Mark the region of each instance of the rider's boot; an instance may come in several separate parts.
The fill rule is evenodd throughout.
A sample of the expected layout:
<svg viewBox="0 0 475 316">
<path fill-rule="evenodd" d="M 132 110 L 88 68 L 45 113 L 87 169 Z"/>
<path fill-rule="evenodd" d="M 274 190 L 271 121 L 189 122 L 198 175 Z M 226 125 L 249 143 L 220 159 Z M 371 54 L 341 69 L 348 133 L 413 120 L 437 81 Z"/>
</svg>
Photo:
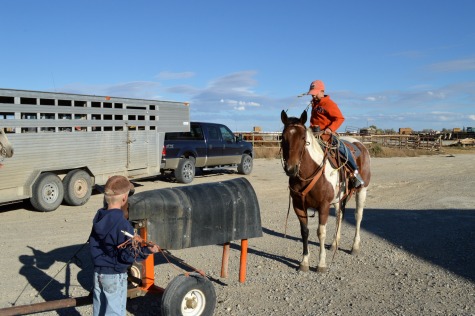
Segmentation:
<svg viewBox="0 0 475 316">
<path fill-rule="evenodd" d="M 358 170 L 355 170 L 351 178 L 352 183 L 352 187 L 355 188 L 360 188 L 358 187 L 364 186 L 364 182 L 359 173 Z"/>
</svg>

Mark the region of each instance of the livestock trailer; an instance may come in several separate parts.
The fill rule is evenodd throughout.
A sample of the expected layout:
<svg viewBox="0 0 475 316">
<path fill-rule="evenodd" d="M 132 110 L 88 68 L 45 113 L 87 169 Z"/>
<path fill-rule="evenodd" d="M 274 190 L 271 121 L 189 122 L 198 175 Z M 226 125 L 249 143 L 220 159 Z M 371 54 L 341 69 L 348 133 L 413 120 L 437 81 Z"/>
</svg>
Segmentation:
<svg viewBox="0 0 475 316">
<path fill-rule="evenodd" d="M 64 201 L 70 205 L 76 206 L 86 203 L 90 196 L 94 185 L 103 185 L 111 175 L 123 175 L 131 179 L 136 179 L 153 176 L 159 174 L 165 132 L 178 132 L 189 131 L 189 103 L 88 95 L 5 89 L 0 89 L 0 123 L 14 149 L 14 155 L 3 162 L 4 165 L 0 172 L 0 204 L 29 198 L 34 208 L 41 211 L 54 211 Z"/>
</svg>

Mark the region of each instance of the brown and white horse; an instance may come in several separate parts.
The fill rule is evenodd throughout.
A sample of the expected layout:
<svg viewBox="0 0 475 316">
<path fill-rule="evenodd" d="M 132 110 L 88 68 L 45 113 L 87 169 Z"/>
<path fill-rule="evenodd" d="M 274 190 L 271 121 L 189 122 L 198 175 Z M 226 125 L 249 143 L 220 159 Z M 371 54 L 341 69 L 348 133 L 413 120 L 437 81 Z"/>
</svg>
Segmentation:
<svg viewBox="0 0 475 316">
<path fill-rule="evenodd" d="M 300 118 L 288 117 L 285 111 L 281 111 L 281 119 L 284 125 L 281 143 L 284 170 L 289 177 L 289 187 L 294 210 L 300 222 L 301 233 L 303 245 L 303 257 L 298 270 L 309 271 L 309 258 L 308 239 L 309 233 L 307 208 L 313 208 L 318 214 L 319 223 L 317 233 L 320 245 L 319 261 L 316 271 L 323 272 L 327 269 L 325 244 L 326 236 L 326 226 L 332 203 L 335 208 L 337 221 L 335 237 L 331 247 L 334 251 L 339 244 L 342 214 L 345 203 L 340 203 L 348 193 L 348 183 L 330 163 L 327 156 L 310 129 L 305 127 L 307 112 L 303 112 Z M 370 158 L 369 153 L 362 143 L 352 137 L 340 137 L 351 143 L 359 149 L 360 155 L 356 159 L 360 174 L 365 184 L 354 191 L 356 198 L 356 208 L 355 212 L 356 228 L 352 249 L 353 255 L 360 250 L 360 228 L 366 196 L 367 187 L 370 181 Z"/>
</svg>

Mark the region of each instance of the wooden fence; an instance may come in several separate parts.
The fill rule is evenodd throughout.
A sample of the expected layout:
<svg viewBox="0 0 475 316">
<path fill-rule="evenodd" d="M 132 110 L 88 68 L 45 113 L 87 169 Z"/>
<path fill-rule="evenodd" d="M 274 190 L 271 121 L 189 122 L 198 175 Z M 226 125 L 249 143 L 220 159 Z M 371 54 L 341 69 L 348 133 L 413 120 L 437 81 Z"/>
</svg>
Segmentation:
<svg viewBox="0 0 475 316">
<path fill-rule="evenodd" d="M 378 145 L 386 147 L 414 149 L 441 150 L 442 145 L 442 135 L 401 135 L 397 134 L 391 135 L 357 135 L 351 134 L 350 136 L 362 141 L 365 145 L 369 147 L 377 144 Z M 281 136 L 281 132 L 237 132 L 236 134 L 242 135 L 244 140 L 246 140 L 252 143 L 254 147 L 271 148 L 275 148 L 280 146 Z"/>
</svg>

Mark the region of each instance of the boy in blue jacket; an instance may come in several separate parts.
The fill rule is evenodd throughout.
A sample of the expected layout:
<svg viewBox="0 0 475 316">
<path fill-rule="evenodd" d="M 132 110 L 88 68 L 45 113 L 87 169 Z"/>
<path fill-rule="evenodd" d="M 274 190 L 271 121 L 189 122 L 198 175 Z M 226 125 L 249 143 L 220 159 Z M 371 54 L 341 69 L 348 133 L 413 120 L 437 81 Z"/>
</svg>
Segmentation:
<svg viewBox="0 0 475 316">
<path fill-rule="evenodd" d="M 108 206 L 98 210 L 93 220 L 93 225 L 91 235 L 89 239 L 90 248 L 94 266 L 93 316 L 114 315 L 126 315 L 127 285 L 127 270 L 134 261 L 140 261 L 146 258 L 150 254 L 157 252 L 159 250 L 158 246 L 149 247 L 145 246 L 141 247 L 140 251 L 135 251 L 129 247 L 117 247 L 129 239 L 120 231 L 125 231 L 134 236 L 134 230 L 131 224 L 125 217 L 122 208 L 127 205 L 128 197 L 129 193 L 133 186 L 125 176 L 113 176 L 107 180 L 105 187 L 105 201 Z"/>
</svg>

